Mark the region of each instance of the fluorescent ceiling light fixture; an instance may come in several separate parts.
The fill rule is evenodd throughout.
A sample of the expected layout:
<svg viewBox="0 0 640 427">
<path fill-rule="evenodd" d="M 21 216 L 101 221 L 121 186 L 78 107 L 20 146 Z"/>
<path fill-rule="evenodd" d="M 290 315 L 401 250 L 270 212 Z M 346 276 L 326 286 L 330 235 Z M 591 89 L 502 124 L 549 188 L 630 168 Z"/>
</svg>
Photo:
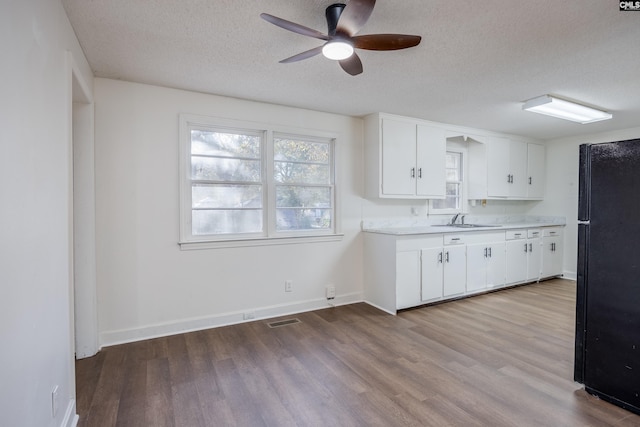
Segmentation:
<svg viewBox="0 0 640 427">
<path fill-rule="evenodd" d="M 580 123 L 585 124 L 603 120 L 607 120 L 612 118 L 612 114 L 601 110 L 596 109 L 572 102 L 561 99 L 548 95 L 544 95 L 539 97 L 526 101 L 522 108 L 525 110 Z"/>
<path fill-rule="evenodd" d="M 344 41 L 330 41 L 323 46 L 322 51 L 323 55 L 329 59 L 334 60 L 341 60 L 345 59 L 349 57 L 353 54 L 354 50 L 352 45 Z"/>
</svg>

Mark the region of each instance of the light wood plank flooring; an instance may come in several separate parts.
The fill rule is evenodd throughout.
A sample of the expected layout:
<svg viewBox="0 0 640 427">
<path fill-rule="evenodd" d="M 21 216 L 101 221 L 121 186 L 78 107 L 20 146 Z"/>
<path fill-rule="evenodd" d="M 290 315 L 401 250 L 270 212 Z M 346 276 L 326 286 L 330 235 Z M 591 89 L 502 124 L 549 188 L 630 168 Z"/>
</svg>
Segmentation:
<svg viewBox="0 0 640 427">
<path fill-rule="evenodd" d="M 272 329 L 260 321 L 105 348 L 96 356 L 76 362 L 79 427 L 104 426 L 520 426 L 640 426 L 640 417 L 587 394 L 573 379 L 573 362 L 575 282 L 558 279 L 403 312 L 393 317 L 363 303 L 295 315 L 302 322 Z"/>
</svg>

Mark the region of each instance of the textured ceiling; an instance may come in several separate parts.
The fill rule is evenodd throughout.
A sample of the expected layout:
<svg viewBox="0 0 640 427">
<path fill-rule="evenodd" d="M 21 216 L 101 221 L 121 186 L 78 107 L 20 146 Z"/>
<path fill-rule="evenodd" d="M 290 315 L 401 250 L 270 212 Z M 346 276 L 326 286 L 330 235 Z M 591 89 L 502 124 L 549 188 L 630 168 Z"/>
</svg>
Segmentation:
<svg viewBox="0 0 640 427">
<path fill-rule="evenodd" d="M 203 92 L 355 116 L 378 111 L 546 139 L 640 126 L 640 12 L 619 12 L 618 2 L 603 0 L 577 0 L 569 2 L 557 0 L 379 0 L 367 24 L 358 34 L 395 33 L 422 35 L 421 45 L 407 50 L 383 52 L 358 50 L 365 71 L 359 76 L 349 76 L 336 63 L 319 56 L 296 63 L 281 64 L 277 61 L 322 44 L 319 40 L 289 32 L 260 19 L 262 11 L 326 33 L 325 9 L 332 0 L 107 0 L 62 0 L 88 61 L 96 76 Z M 580 101 L 612 111 L 614 120 L 583 125 L 521 111 L 522 101 L 548 93 Z"/>
</svg>

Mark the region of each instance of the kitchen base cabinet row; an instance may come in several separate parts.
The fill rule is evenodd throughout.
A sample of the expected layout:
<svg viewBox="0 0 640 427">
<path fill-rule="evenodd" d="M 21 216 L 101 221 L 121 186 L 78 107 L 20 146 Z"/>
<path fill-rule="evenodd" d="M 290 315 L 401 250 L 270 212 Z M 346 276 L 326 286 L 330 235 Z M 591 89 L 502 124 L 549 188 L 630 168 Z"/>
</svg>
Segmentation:
<svg viewBox="0 0 640 427">
<path fill-rule="evenodd" d="M 545 278 L 562 275 L 562 227 L 548 227 L 543 228 L 471 233 L 397 236 L 387 234 L 365 233 L 365 300 L 370 303 L 390 313 L 396 313 L 397 310 L 488 291 L 506 286 L 532 282 Z"/>
</svg>

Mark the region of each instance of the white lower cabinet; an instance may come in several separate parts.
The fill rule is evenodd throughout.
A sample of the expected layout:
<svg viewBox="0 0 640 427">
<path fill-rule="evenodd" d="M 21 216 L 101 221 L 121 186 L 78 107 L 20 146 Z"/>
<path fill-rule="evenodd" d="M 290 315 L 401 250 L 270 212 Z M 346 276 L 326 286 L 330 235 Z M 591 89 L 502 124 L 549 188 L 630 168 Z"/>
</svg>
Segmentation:
<svg viewBox="0 0 640 427">
<path fill-rule="evenodd" d="M 412 251 L 405 251 L 397 252 L 396 257 L 396 307 L 399 309 L 420 305 L 422 301 L 421 296 L 421 278 L 420 251 L 414 250 Z"/>
<path fill-rule="evenodd" d="M 476 234 L 467 245 L 467 278 L 466 291 L 469 293 L 505 286 L 505 265 L 506 261 L 505 252 L 504 232 L 497 233 Z M 476 242 L 471 243 L 472 240 Z"/>
<path fill-rule="evenodd" d="M 425 249 L 422 250 L 422 278 L 421 285 L 423 301 L 436 300 L 445 297 L 455 296 L 464 294 L 465 290 L 466 272 L 465 264 L 466 254 L 465 246 L 462 244 Z"/>
<path fill-rule="evenodd" d="M 545 278 L 563 275 L 563 231 L 561 227 L 551 227 L 543 230 L 542 243 L 542 259 L 541 278 Z"/>
<path fill-rule="evenodd" d="M 486 231 L 438 234 L 398 235 L 378 233 L 365 233 L 364 240 L 365 270 L 365 301 L 393 314 L 399 309 L 414 307 L 424 304 L 476 293 L 512 284 L 524 283 L 562 274 L 562 227 L 546 227 L 542 228 L 484 232 Z"/>
</svg>

